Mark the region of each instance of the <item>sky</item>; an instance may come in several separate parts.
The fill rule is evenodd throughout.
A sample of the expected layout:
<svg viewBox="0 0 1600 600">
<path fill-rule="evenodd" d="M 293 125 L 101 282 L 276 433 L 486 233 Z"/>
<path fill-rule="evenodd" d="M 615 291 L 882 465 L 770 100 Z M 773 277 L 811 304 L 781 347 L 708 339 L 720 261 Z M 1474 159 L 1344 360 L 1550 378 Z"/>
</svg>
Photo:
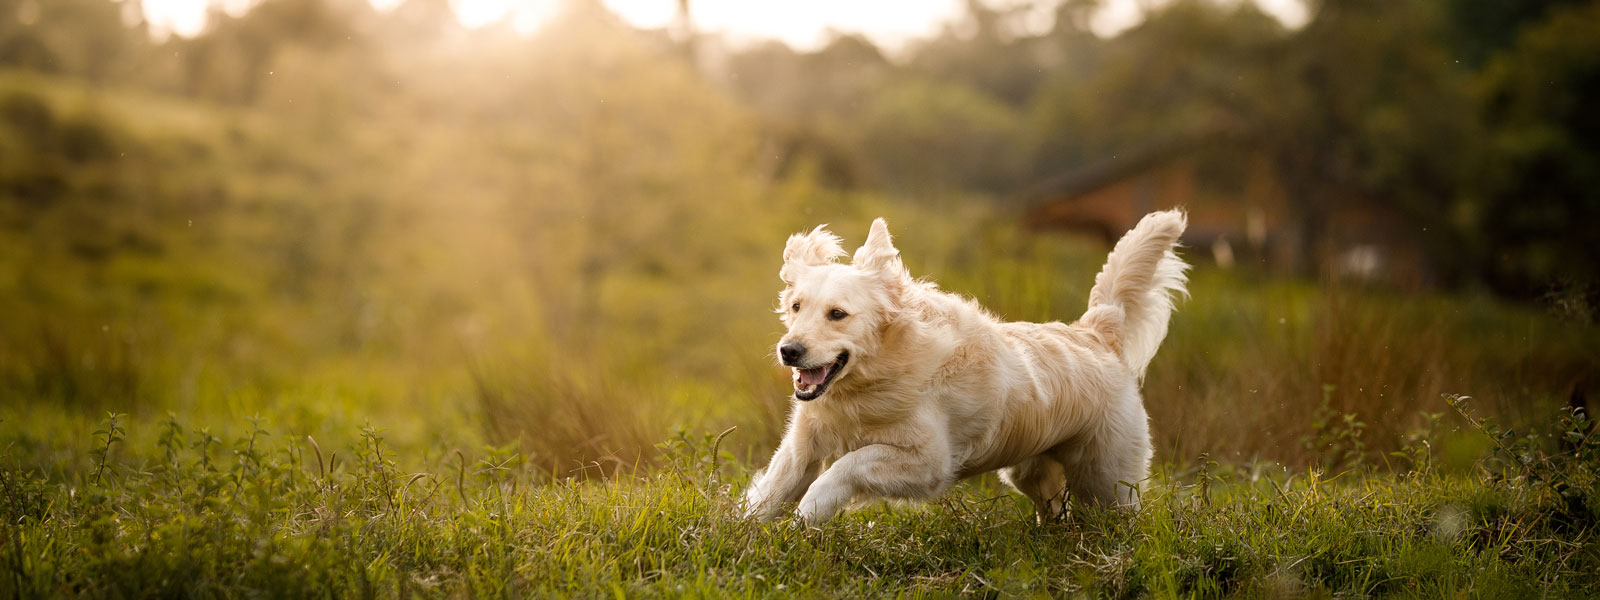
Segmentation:
<svg viewBox="0 0 1600 600">
<path fill-rule="evenodd" d="M 963 0 L 811 0 L 804 2 L 789 0 L 692 0 L 691 7 L 697 30 L 723 34 L 735 43 L 775 38 L 801 50 L 817 49 L 830 39 L 831 31 L 862 33 L 884 47 L 895 48 L 912 39 L 931 37 L 963 14 Z M 533 33 L 554 10 L 561 0 L 450 0 L 461 23 L 471 29 L 507 19 L 522 33 Z M 247 10 L 254 0 L 143 0 L 146 17 L 158 34 L 193 35 L 203 29 L 207 5 L 216 3 L 234 15 Z M 604 4 L 627 21 L 641 28 L 659 28 L 668 25 L 675 16 L 678 0 L 603 0 Z M 1108 37 L 1139 23 L 1145 5 L 1158 5 L 1167 0 L 1107 0 L 1090 26 L 1099 34 Z M 1235 2 L 1252 1 L 1287 25 L 1296 28 L 1309 18 L 1304 0 L 1218 0 Z M 1039 33 L 1050 28 L 1051 10 L 1039 11 L 1023 25 Z M 392 9 L 404 0 L 368 0 L 380 10 Z M 1011 0 L 989 0 L 990 5 L 1003 4 Z"/>
</svg>

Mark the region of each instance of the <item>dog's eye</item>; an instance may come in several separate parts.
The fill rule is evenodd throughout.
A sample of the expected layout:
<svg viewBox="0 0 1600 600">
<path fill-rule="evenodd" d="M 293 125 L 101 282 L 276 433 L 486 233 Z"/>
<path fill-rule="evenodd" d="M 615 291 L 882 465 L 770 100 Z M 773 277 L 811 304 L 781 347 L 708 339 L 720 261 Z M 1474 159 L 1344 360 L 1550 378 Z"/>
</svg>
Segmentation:
<svg viewBox="0 0 1600 600">
<path fill-rule="evenodd" d="M 840 309 L 834 308 L 829 313 L 829 318 L 836 321 L 841 320 L 849 316 L 846 312 Z"/>
<path fill-rule="evenodd" d="M 800 305 L 797 301 L 791 306 L 792 311 L 797 312 L 799 311 Z"/>
</svg>

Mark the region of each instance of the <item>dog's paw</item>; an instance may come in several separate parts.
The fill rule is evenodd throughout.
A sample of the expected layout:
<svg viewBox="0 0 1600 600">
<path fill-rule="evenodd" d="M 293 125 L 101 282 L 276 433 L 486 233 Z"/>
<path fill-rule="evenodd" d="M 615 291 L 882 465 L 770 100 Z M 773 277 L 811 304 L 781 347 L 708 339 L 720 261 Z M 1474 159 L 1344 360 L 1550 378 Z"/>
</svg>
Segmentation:
<svg viewBox="0 0 1600 600">
<path fill-rule="evenodd" d="M 752 504 L 745 504 L 741 512 L 742 518 L 747 520 L 764 521 L 769 521 L 776 517 L 778 511 L 772 509 L 764 506 Z"/>
<path fill-rule="evenodd" d="M 802 499 L 798 505 L 797 514 L 806 525 L 820 525 L 832 519 L 851 499 L 850 493 L 846 490 L 833 486 L 822 485 L 813 487 Z"/>
<path fill-rule="evenodd" d="M 781 514 L 782 505 L 766 495 L 759 493 L 759 488 L 752 488 L 751 492 L 746 494 L 741 511 L 743 518 L 750 520 L 765 521 L 771 521 Z"/>
<path fill-rule="evenodd" d="M 763 522 L 771 522 L 780 519 L 784 513 L 784 505 L 777 503 L 755 506 L 747 506 L 743 512 L 743 518 L 754 521 Z"/>
<path fill-rule="evenodd" d="M 797 511 L 796 514 L 801 522 L 808 526 L 814 526 L 821 525 L 831 520 L 837 511 L 828 509 L 824 507 L 814 504 L 809 506 L 802 502 Z"/>
</svg>

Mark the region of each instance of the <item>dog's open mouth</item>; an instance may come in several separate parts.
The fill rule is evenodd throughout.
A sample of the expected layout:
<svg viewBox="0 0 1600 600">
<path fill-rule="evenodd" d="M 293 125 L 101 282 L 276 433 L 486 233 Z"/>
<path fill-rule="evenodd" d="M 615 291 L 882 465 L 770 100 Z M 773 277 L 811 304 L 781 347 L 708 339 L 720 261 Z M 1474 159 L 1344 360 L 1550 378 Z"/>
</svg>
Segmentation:
<svg viewBox="0 0 1600 600">
<path fill-rule="evenodd" d="M 849 359 L 849 352 L 842 352 L 832 363 L 814 368 L 794 368 L 794 378 L 795 398 L 804 401 L 812 400 L 822 395 Z"/>
</svg>

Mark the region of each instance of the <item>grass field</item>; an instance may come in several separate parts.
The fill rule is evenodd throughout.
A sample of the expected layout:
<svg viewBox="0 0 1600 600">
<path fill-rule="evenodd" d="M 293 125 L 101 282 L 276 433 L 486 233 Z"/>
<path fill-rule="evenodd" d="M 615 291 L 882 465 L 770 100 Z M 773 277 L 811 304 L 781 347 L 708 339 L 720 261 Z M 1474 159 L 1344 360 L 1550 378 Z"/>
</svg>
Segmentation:
<svg viewBox="0 0 1600 600">
<path fill-rule="evenodd" d="M 381 431 L 366 429 L 355 445 L 336 448 L 262 428 L 226 441 L 172 419 L 157 426 L 155 445 L 131 444 L 118 418 L 83 440 L 77 468 L 48 477 L 15 467 L 14 445 L 1 470 L 5 524 L 0 589 L 7 597 L 308 596 L 413 597 L 599 596 L 826 597 L 899 596 L 1252 596 L 1565 597 L 1594 595 L 1592 576 L 1600 566 L 1600 498 L 1595 494 L 1600 445 L 1584 422 L 1567 422 L 1565 451 L 1545 453 L 1534 436 L 1499 435 L 1491 424 L 1473 430 L 1503 445 L 1472 473 L 1447 473 L 1432 460 L 1432 433 L 1420 431 L 1396 457 L 1398 473 L 1357 468 L 1336 474 L 1270 464 L 1220 465 L 1203 458 L 1190 468 L 1165 467 L 1152 479 L 1138 514 L 1081 507 L 1064 521 L 1036 524 L 1022 498 L 997 489 L 991 477 L 967 482 L 938 503 L 916 506 L 867 506 L 821 528 L 807 528 L 792 519 L 757 524 L 739 519 L 734 499 L 750 472 L 712 436 L 680 435 L 664 445 L 660 467 L 595 483 L 538 471 L 511 451 L 435 451 L 401 458 L 386 445 Z"/>
</svg>

